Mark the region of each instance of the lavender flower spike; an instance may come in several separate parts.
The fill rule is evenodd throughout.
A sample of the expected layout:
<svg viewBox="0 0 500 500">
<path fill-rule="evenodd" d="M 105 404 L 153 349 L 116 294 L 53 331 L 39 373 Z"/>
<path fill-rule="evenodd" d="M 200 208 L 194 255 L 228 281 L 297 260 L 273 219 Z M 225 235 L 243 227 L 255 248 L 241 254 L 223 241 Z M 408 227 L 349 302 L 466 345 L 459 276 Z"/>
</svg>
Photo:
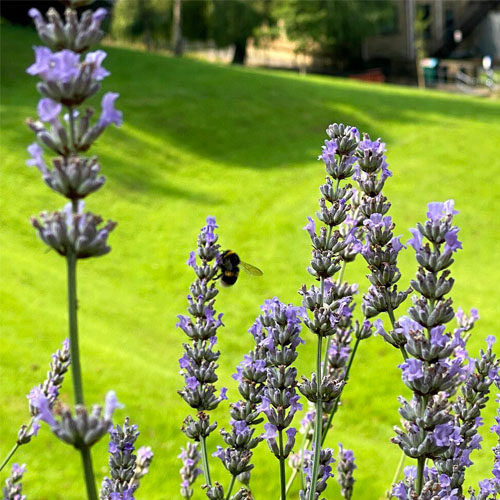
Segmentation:
<svg viewBox="0 0 500 500">
<path fill-rule="evenodd" d="M 465 341 L 461 336 L 463 329 L 450 333 L 446 332 L 446 325 L 454 316 L 451 299 L 446 297 L 452 289 L 454 282 L 448 269 L 452 262 L 451 252 L 446 249 L 447 243 L 446 235 L 452 231 L 454 235 L 459 230 L 451 226 L 453 216 L 456 212 L 453 208 L 453 202 L 431 203 L 428 208 L 428 221 L 417 225 L 418 234 L 414 229 L 413 245 L 419 266 L 415 280 L 410 281 L 413 289 L 421 295 L 413 297 L 413 306 L 408 309 L 409 317 L 403 317 L 397 322 L 391 335 L 384 335 L 394 345 L 402 347 L 409 356 L 401 365 L 403 382 L 414 392 L 411 401 L 400 398 L 401 407 L 399 412 L 403 418 L 403 429 L 395 428 L 396 436 L 393 440 L 407 456 L 417 459 L 416 480 L 399 483 L 396 487 L 401 490 L 408 486 L 410 491 L 427 498 L 424 493 L 431 483 L 446 484 L 448 493 L 461 492 L 465 469 L 471 449 L 479 444 L 473 438 L 478 417 L 487 384 L 481 382 L 478 387 L 476 376 L 469 378 L 471 386 L 466 388 L 463 398 L 457 398 L 457 403 L 452 405 L 450 398 L 455 394 L 460 384 L 469 377 L 471 366 L 465 367 L 464 362 L 467 357 L 465 350 Z M 428 469 L 425 464 L 427 460 L 433 460 L 436 468 Z M 470 401 L 477 404 L 469 408 Z"/>
<path fill-rule="evenodd" d="M 337 468 L 338 474 L 338 481 L 341 488 L 341 494 L 345 500 L 349 500 L 352 498 L 354 482 L 353 473 L 357 467 L 354 462 L 354 453 L 350 450 L 345 450 L 339 442 L 339 460 Z"/>
<path fill-rule="evenodd" d="M 149 468 L 153 459 L 154 455 L 151 447 L 147 446 L 142 446 L 137 450 L 136 465 L 133 478 L 131 482 L 131 486 L 139 485 L 139 481 L 149 472 Z"/>
<path fill-rule="evenodd" d="M 69 342 L 67 338 L 62 344 L 62 348 L 52 355 L 52 360 L 50 364 L 50 369 L 47 373 L 47 377 L 42 384 L 34 387 L 27 396 L 30 403 L 29 408 L 32 419 L 28 425 L 22 425 L 18 433 L 17 446 L 30 442 L 31 438 L 37 435 L 39 429 L 40 411 L 36 402 L 39 396 L 42 396 L 46 402 L 46 407 L 49 412 L 52 409 L 58 397 L 65 375 L 69 368 L 70 362 Z"/>
<path fill-rule="evenodd" d="M 191 408 L 197 410 L 196 419 L 189 415 L 183 422 L 182 431 L 190 438 L 200 443 L 202 451 L 203 468 L 206 484 L 212 486 L 207 458 L 206 438 L 216 427 L 216 423 L 210 424 L 208 411 L 215 409 L 221 401 L 227 399 L 226 388 L 221 388 L 219 396 L 215 395 L 216 389 L 214 384 L 217 380 L 216 370 L 220 352 L 213 350 L 217 340 L 217 329 L 222 326 L 222 314 L 217 315 L 214 306 L 218 290 L 214 284 L 220 275 L 220 245 L 217 244 L 218 236 L 215 232 L 217 226 L 214 217 L 209 216 L 206 220 L 206 225 L 202 227 L 198 236 L 196 253 L 200 260 L 198 264 L 192 253 L 187 263 L 195 272 L 196 278 L 190 287 L 191 294 L 187 296 L 189 316 L 179 315 L 177 325 L 192 342 L 184 344 L 184 354 L 179 361 L 185 385 L 178 393 Z"/>
<path fill-rule="evenodd" d="M 2 491 L 3 495 L 3 500 L 26 500 L 26 496 L 22 494 L 22 483 L 21 483 L 23 476 L 26 471 L 26 466 L 21 464 L 21 466 L 16 463 L 14 463 L 12 467 L 10 476 L 6 480 L 5 486 Z"/>
<path fill-rule="evenodd" d="M 332 451 L 331 449 L 326 448 L 321 450 L 320 455 L 318 471 L 318 475 L 315 482 L 312 479 L 313 468 L 312 457 L 313 451 L 306 451 L 305 454 L 304 469 L 306 482 L 305 483 L 305 489 L 299 491 L 299 500 L 306 500 L 309 498 L 319 499 L 321 494 L 327 488 L 327 481 L 329 478 L 334 476 L 331 464 L 335 462 Z M 315 488 L 314 492 L 311 492 L 311 488 L 313 483 L 315 484 Z"/>
<path fill-rule="evenodd" d="M 102 484 L 101 491 L 101 500 L 133 500 L 135 492 L 139 486 L 139 479 L 146 474 L 148 468 L 143 466 L 146 461 L 150 463 L 152 456 L 150 449 L 145 454 L 143 450 L 141 460 L 142 464 L 140 473 L 138 473 L 139 451 L 138 456 L 134 455 L 135 446 L 134 445 L 139 433 L 136 425 L 130 425 L 128 416 L 122 426 L 118 425 L 110 431 L 109 454 L 110 452 L 109 464 L 111 477 L 105 477 Z"/>
<path fill-rule="evenodd" d="M 201 457 L 197 445 L 192 443 L 188 442 L 185 449 L 181 447 L 181 452 L 178 457 L 182 460 L 183 464 L 182 468 L 180 470 L 182 480 L 181 485 L 181 490 L 180 490 L 182 497 L 188 500 L 193 496 L 193 491 L 192 486 L 196 480 L 196 479 L 202 472 L 201 468 L 198 467 Z"/>
</svg>

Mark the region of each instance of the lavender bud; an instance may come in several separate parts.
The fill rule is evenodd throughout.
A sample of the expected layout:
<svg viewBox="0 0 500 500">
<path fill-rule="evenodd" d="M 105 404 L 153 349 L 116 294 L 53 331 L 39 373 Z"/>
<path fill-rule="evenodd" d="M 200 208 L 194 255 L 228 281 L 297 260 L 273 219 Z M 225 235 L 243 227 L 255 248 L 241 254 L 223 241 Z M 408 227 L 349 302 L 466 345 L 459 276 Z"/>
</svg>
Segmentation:
<svg viewBox="0 0 500 500">
<path fill-rule="evenodd" d="M 352 450 L 344 450 L 342 444 L 339 444 L 339 460 L 337 468 L 338 474 L 338 481 L 341 488 L 341 494 L 345 500 L 350 500 L 352 496 L 354 483 L 353 472 L 357 467 L 354 462 L 354 456 Z"/>
<path fill-rule="evenodd" d="M 32 224 L 38 231 L 40 238 L 49 246 L 63 256 L 73 254 L 80 259 L 100 256 L 108 253 L 111 249 L 107 244 L 108 235 L 116 226 L 115 222 L 109 221 L 103 226 L 99 227 L 102 222 L 102 218 L 89 212 L 83 213 L 83 202 L 79 202 L 78 207 L 78 212 L 73 213 L 71 204 L 66 205 L 64 211 L 48 213 L 42 212 L 39 220 L 33 216 Z"/>
<path fill-rule="evenodd" d="M 44 172 L 43 177 L 44 182 L 53 190 L 72 200 L 81 199 L 96 191 L 104 184 L 105 180 L 103 176 L 98 176 L 100 170 L 100 166 L 97 161 L 97 157 L 87 158 L 73 156 L 66 158 L 56 158 L 53 160 L 54 170 Z"/>
<path fill-rule="evenodd" d="M 225 500 L 224 490 L 221 484 L 217 482 L 215 482 L 213 486 L 205 485 L 204 488 L 206 488 L 206 494 L 209 500 Z"/>
<path fill-rule="evenodd" d="M 31 399 L 31 403 L 38 413 L 37 418 L 42 421 L 46 422 L 50 427 L 53 433 L 61 440 L 79 449 L 88 448 L 97 442 L 103 435 L 107 433 L 112 423 L 111 419 L 115 408 L 122 406 L 117 403 L 112 391 L 108 392 L 106 399 L 106 406 L 103 416 L 101 406 L 95 405 L 90 415 L 82 405 L 76 405 L 74 417 L 68 406 L 62 406 L 58 411 L 60 416 L 60 420 L 56 420 L 49 405 L 49 401 L 40 390 L 37 395 Z"/>
<path fill-rule="evenodd" d="M 336 399 L 340 394 L 345 384 L 345 380 L 332 379 L 334 378 L 327 375 L 323 377 L 319 393 L 321 397 L 321 401 L 328 403 Z M 318 390 L 316 378 L 316 374 L 312 372 L 310 381 L 306 377 L 302 377 L 303 383 L 298 385 L 300 391 L 309 401 L 314 403 L 318 401 Z"/>
<path fill-rule="evenodd" d="M 252 453 L 247 450 L 241 450 L 230 448 L 223 449 L 222 447 L 218 446 L 217 451 L 212 454 L 212 456 L 219 458 L 222 462 L 225 468 L 234 476 L 250 471 L 254 466 L 249 463 Z"/>
<path fill-rule="evenodd" d="M 95 12 L 87 11 L 82 14 L 80 23 L 78 20 L 76 12 L 71 9 L 67 9 L 65 13 L 65 21 L 63 21 L 56 10 L 51 7 L 47 12 L 47 22 L 37 9 L 31 8 L 28 13 L 34 20 L 37 31 L 42 41 L 48 45 L 54 50 L 68 49 L 78 52 L 83 52 L 88 49 L 91 45 L 97 44 L 105 34 L 100 28 L 102 21 L 107 13 L 106 9 L 99 8 Z M 83 5 L 91 2 L 84 0 L 80 0 L 75 2 L 69 2 L 73 7 Z"/>
<path fill-rule="evenodd" d="M 209 416 L 203 412 L 199 412 L 197 416 L 198 416 L 198 420 L 194 420 L 191 416 L 187 416 L 184 421 L 181 430 L 191 439 L 198 441 L 203 437 L 207 437 L 216 427 L 218 423 L 210 424 L 209 420 Z"/>
</svg>

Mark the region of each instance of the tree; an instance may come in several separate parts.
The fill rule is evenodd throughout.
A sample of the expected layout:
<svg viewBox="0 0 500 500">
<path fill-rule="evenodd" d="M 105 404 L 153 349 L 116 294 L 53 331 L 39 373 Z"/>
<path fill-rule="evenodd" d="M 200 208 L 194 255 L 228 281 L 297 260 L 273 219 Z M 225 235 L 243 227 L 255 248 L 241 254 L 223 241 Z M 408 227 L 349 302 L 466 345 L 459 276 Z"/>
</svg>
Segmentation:
<svg viewBox="0 0 500 500">
<path fill-rule="evenodd" d="M 166 45 L 171 36 L 172 16 L 172 0 L 121 0 L 116 3 L 114 12 L 112 30 L 113 35 L 119 38 L 135 40 L 142 40 L 148 51 Z"/>
<path fill-rule="evenodd" d="M 219 47 L 226 47 L 234 44 L 235 49 L 233 57 L 233 64 L 244 64 L 246 59 L 248 38 L 257 36 L 258 30 L 266 21 L 271 23 L 275 22 L 272 16 L 271 0 L 213 0 L 210 21 L 210 33 L 211 37 Z"/>
<path fill-rule="evenodd" d="M 276 3 L 273 12 L 276 17 L 283 20 L 287 36 L 297 43 L 297 51 L 322 57 L 326 57 L 338 66 L 344 67 L 361 58 L 362 41 L 366 36 L 378 33 L 382 25 L 388 22 L 394 14 L 392 2 L 388 0 L 283 0 Z"/>
</svg>

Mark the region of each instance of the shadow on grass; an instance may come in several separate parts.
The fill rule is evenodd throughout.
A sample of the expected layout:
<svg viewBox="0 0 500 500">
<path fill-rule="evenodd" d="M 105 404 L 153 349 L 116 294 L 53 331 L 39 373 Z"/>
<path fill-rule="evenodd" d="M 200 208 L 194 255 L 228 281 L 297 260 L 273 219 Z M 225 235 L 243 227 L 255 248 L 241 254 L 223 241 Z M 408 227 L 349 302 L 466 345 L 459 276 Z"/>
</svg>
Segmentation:
<svg viewBox="0 0 500 500">
<path fill-rule="evenodd" d="M 159 55 L 113 48 L 106 63 L 113 76 L 103 82 L 103 90 L 120 92 L 119 107 L 124 110 L 125 127 L 107 135 L 105 141 L 113 145 L 100 154 L 103 164 L 116 165 L 107 169 L 108 176 L 132 191 L 146 190 L 159 195 L 190 198 L 196 202 L 219 202 L 206 195 L 186 187 L 180 188 L 168 183 L 168 172 L 187 162 L 206 162 L 251 169 L 299 168 L 318 156 L 326 125 L 334 121 L 355 124 L 360 130 L 382 137 L 389 144 L 398 138 L 393 135 L 398 125 L 433 126 L 451 119 L 459 121 L 465 116 L 469 119 L 493 123 L 498 116 L 498 108 L 491 103 L 458 96 L 424 93 L 393 86 L 378 86 L 322 77 L 298 78 L 291 74 L 219 66 L 189 59 L 176 59 Z M 32 62 L 33 54 L 30 45 L 34 40 L 33 32 L 18 27 L 2 26 L 2 102 L 8 113 L 23 119 L 20 107 L 25 108 L 27 102 L 36 103 L 35 79 L 25 74 L 25 68 Z M 13 145 L 23 150 L 27 144 L 24 135 Z M 99 107 L 98 99 L 94 99 L 94 106 Z"/>
</svg>

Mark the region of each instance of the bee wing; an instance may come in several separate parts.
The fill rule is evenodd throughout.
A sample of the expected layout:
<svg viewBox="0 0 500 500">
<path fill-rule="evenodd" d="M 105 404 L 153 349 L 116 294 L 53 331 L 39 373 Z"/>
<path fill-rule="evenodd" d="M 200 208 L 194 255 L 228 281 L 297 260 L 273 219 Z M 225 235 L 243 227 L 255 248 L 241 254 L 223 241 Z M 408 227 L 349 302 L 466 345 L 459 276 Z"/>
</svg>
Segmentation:
<svg viewBox="0 0 500 500">
<path fill-rule="evenodd" d="M 261 270 L 254 266 L 245 262 L 241 261 L 240 261 L 239 265 L 249 274 L 255 276 L 261 276 L 264 274 Z"/>
</svg>

